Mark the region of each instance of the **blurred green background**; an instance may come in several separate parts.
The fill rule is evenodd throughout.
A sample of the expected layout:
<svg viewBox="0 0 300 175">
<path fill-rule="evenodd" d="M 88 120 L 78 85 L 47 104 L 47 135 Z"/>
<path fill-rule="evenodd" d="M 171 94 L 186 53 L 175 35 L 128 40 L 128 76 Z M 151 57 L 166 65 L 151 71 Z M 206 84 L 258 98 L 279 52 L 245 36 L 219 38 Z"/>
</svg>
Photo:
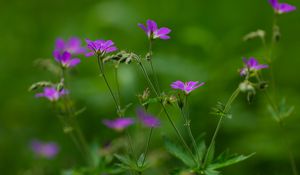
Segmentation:
<svg viewBox="0 0 300 175">
<path fill-rule="evenodd" d="M 249 32 L 259 29 L 266 30 L 268 42 L 271 37 L 273 11 L 266 0 L 254 0 L 250 1 L 232 0 L 207 1 L 201 0 L 174 0 L 170 1 L 156 0 L 79 0 L 75 1 L 55 0 L 14 0 L 0 2 L 0 40 L 0 69 L 0 174 L 25 174 L 30 168 L 44 163 L 56 175 L 60 169 L 67 169 L 82 164 L 80 155 L 69 138 L 62 133 L 61 127 L 48 101 L 34 98 L 34 94 L 27 91 L 28 87 L 36 81 L 45 80 L 56 81 L 50 73 L 34 66 L 33 61 L 39 58 L 52 58 L 55 38 L 60 37 L 67 39 L 72 36 L 94 39 L 112 39 L 119 48 L 142 54 L 147 53 L 147 41 L 144 33 L 136 24 L 143 23 L 148 19 L 156 20 L 159 26 L 165 26 L 172 29 L 171 40 L 156 42 L 154 46 L 154 62 L 163 89 L 170 90 L 169 84 L 176 80 L 198 80 L 208 82 L 205 86 L 193 93 L 191 99 L 192 129 L 196 136 L 204 132 L 207 142 L 211 137 L 218 119 L 209 113 L 218 100 L 225 102 L 241 80 L 237 70 L 243 65 L 241 60 L 243 56 L 254 56 L 262 61 L 265 54 L 259 39 L 243 43 L 242 37 Z M 233 152 L 246 154 L 256 152 L 255 157 L 236 165 L 224 169 L 224 174 L 255 175 L 269 174 L 280 175 L 290 175 L 291 171 L 287 152 L 280 130 L 267 111 L 267 102 L 262 94 L 258 93 L 252 105 L 247 103 L 245 94 L 241 95 L 232 106 L 233 119 L 226 120 L 217 139 L 217 152 L 228 148 Z M 278 23 L 283 37 L 276 46 L 274 66 L 278 98 L 285 97 L 288 104 L 296 106 L 292 116 L 286 120 L 286 128 L 297 163 L 300 168 L 299 110 L 300 85 L 298 69 L 300 62 L 299 42 L 300 38 L 300 12 L 296 11 L 279 17 Z M 102 80 L 98 76 L 96 59 L 82 57 L 82 63 L 72 72 L 71 83 L 71 91 L 77 107 L 88 107 L 79 119 L 82 129 L 89 142 L 96 140 L 103 145 L 112 138 L 120 137 L 120 133 L 114 133 L 101 124 L 101 118 L 115 118 L 113 102 Z M 136 94 L 142 92 L 145 86 L 143 77 L 136 65 L 121 66 L 120 81 L 124 101 L 137 103 Z M 61 151 L 56 159 L 43 162 L 35 160 L 28 146 L 29 142 L 35 138 L 47 141 L 53 140 L 59 143 Z M 163 149 L 160 140 L 163 133 L 177 138 L 167 122 L 163 121 L 163 128 L 155 131 L 154 141 L 151 145 L 152 150 Z M 167 174 L 161 164 L 149 172 L 160 174 Z M 300 1 L 288 0 L 291 4 L 300 7 Z M 173 116 L 178 125 L 182 125 L 179 116 Z M 134 108 L 129 111 L 128 116 L 135 116 Z"/>
</svg>

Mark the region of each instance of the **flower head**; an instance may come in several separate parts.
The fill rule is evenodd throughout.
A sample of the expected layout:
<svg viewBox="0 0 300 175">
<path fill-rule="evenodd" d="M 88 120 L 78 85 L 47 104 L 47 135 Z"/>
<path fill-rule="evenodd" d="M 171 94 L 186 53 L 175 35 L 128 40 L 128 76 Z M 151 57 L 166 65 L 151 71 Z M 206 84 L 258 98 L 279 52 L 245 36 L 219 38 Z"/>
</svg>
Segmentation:
<svg viewBox="0 0 300 175">
<path fill-rule="evenodd" d="M 83 54 L 85 52 L 85 48 L 83 47 L 81 47 L 81 42 L 79 38 L 75 37 L 71 37 L 69 40 L 65 41 L 61 38 L 58 38 L 55 43 L 55 48 L 54 52 L 62 53 L 66 51 L 70 53 L 75 55 L 79 54 Z"/>
<path fill-rule="evenodd" d="M 87 47 L 91 52 L 86 53 L 87 58 L 88 57 L 92 56 L 96 54 L 109 53 L 117 50 L 118 49 L 114 46 L 114 42 L 110 40 L 100 40 L 92 41 L 88 39 L 86 39 Z"/>
<path fill-rule="evenodd" d="M 68 92 L 68 91 L 64 89 L 58 90 L 56 88 L 52 87 L 46 87 L 42 90 L 44 91 L 41 93 L 36 94 L 36 97 L 44 97 L 50 100 L 51 101 L 56 101 L 62 96 L 67 94 Z"/>
<path fill-rule="evenodd" d="M 30 146 L 33 152 L 38 156 L 43 157 L 49 159 L 53 158 L 58 154 L 59 150 L 59 148 L 57 144 L 53 142 L 44 142 L 46 143 L 37 140 L 33 140 L 30 144 Z"/>
<path fill-rule="evenodd" d="M 104 119 L 103 122 L 107 127 L 114 129 L 118 131 L 121 131 L 131 125 L 134 124 L 134 120 L 131 118 L 118 118 L 114 120 L 112 120 Z"/>
<path fill-rule="evenodd" d="M 275 11 L 275 12 L 279 14 L 286 13 L 296 10 L 296 7 L 292 5 L 285 3 L 279 3 L 278 0 L 269 0 L 269 2 Z"/>
<path fill-rule="evenodd" d="M 160 123 L 159 119 L 158 119 L 152 115 L 148 113 L 145 112 L 142 108 L 138 108 L 137 111 L 137 115 L 139 119 L 142 123 L 144 125 L 147 127 L 154 128 L 158 127 L 160 124 Z"/>
<path fill-rule="evenodd" d="M 268 68 L 268 65 L 264 64 L 259 64 L 257 60 L 253 57 L 251 57 L 247 60 L 246 58 L 243 58 L 243 61 L 245 65 L 245 67 L 240 70 L 240 75 L 243 76 L 244 76 L 251 72 L 256 71 L 263 69 Z"/>
<path fill-rule="evenodd" d="M 175 89 L 179 89 L 183 91 L 187 94 L 188 94 L 199 87 L 204 85 L 206 83 L 204 82 L 200 83 L 197 81 L 191 81 L 185 82 L 185 83 L 179 80 L 174 82 L 171 85 L 172 88 Z"/>
<path fill-rule="evenodd" d="M 170 39 L 170 36 L 167 35 L 172 31 L 170 29 L 165 27 L 159 28 L 157 26 L 156 22 L 152 20 L 148 19 L 150 20 L 147 20 L 147 22 L 146 27 L 144 24 L 140 24 L 140 22 L 138 25 L 140 28 L 144 30 L 147 35 L 149 39 L 156 39 L 158 38 L 166 40 L 166 39 Z"/>
<path fill-rule="evenodd" d="M 73 67 L 80 63 L 80 59 L 76 58 L 72 58 L 71 53 L 70 53 L 66 51 L 62 53 L 56 52 L 54 52 L 54 57 L 57 62 L 61 63 L 62 66 L 66 68 Z"/>
</svg>

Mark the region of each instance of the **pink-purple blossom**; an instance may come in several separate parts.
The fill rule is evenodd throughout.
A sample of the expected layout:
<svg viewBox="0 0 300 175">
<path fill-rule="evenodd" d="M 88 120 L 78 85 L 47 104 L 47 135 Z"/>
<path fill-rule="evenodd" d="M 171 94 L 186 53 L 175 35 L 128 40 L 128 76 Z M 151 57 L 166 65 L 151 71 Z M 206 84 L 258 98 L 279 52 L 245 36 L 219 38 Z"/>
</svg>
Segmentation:
<svg viewBox="0 0 300 175">
<path fill-rule="evenodd" d="M 66 51 L 62 53 L 58 52 L 54 52 L 54 57 L 57 62 L 61 63 L 62 66 L 66 68 L 70 68 L 75 66 L 80 63 L 80 59 L 78 58 L 72 58 L 72 57 L 71 53 L 70 53 Z"/>
<path fill-rule="evenodd" d="M 42 142 L 37 140 L 33 140 L 30 144 L 31 149 L 37 156 L 42 157 L 49 159 L 51 159 L 55 157 L 58 153 L 59 152 L 59 148 L 57 144 L 53 142 Z"/>
<path fill-rule="evenodd" d="M 170 29 L 166 27 L 158 28 L 156 22 L 152 20 L 149 19 L 149 21 L 148 19 L 146 25 L 142 24 L 139 23 L 138 26 L 142 29 L 144 30 L 147 35 L 149 39 L 156 39 L 158 38 L 166 40 L 166 39 L 170 39 L 170 36 L 167 35 L 172 31 Z"/>
<path fill-rule="evenodd" d="M 46 87 L 42 90 L 44 91 L 41 93 L 36 94 L 35 96 L 39 98 L 40 97 L 44 97 L 51 101 L 56 101 L 62 96 L 67 94 L 68 92 L 68 91 L 64 89 L 58 90 L 56 88 L 52 87 Z"/>
<path fill-rule="evenodd" d="M 118 131 L 122 131 L 123 130 L 129 126 L 133 124 L 134 124 L 134 120 L 131 118 L 116 118 L 118 119 L 111 120 L 105 119 L 102 121 L 104 125 L 106 125 L 108 127 Z"/>
<path fill-rule="evenodd" d="M 81 46 L 81 40 L 79 38 L 75 37 L 71 37 L 69 40 L 65 41 L 61 38 L 56 39 L 55 45 L 55 49 L 54 52 L 61 53 L 65 52 L 66 51 L 74 55 L 82 54 L 85 53 L 85 48 Z"/>
<path fill-rule="evenodd" d="M 205 84 L 205 82 L 198 83 L 200 82 L 196 81 L 193 81 L 183 82 L 179 80 L 176 81 L 171 84 L 171 87 L 174 89 L 178 89 L 183 91 L 187 94 L 188 94 L 194 90 Z"/>
<path fill-rule="evenodd" d="M 279 3 L 278 0 L 269 0 L 269 2 L 275 11 L 275 12 L 279 14 L 286 13 L 296 10 L 296 7 L 292 5 L 285 3 Z"/>
<path fill-rule="evenodd" d="M 160 125 L 160 120 L 158 119 L 154 116 L 150 114 L 145 112 L 142 108 L 138 108 L 136 112 L 138 117 L 138 118 L 143 125 L 147 127 L 154 128 L 159 127 Z"/>
<path fill-rule="evenodd" d="M 243 58 L 243 61 L 245 65 L 245 67 L 240 70 L 240 75 L 243 76 L 244 76 L 254 71 L 257 71 L 263 69 L 270 67 L 269 66 L 265 64 L 259 64 L 259 63 L 254 57 L 250 57 L 248 60 L 245 58 Z"/>
<path fill-rule="evenodd" d="M 95 55 L 106 53 L 108 53 L 113 52 L 117 50 L 116 46 L 115 46 L 113 41 L 109 40 L 100 40 L 92 41 L 86 38 L 87 48 L 91 51 L 85 54 L 88 57 Z"/>
</svg>

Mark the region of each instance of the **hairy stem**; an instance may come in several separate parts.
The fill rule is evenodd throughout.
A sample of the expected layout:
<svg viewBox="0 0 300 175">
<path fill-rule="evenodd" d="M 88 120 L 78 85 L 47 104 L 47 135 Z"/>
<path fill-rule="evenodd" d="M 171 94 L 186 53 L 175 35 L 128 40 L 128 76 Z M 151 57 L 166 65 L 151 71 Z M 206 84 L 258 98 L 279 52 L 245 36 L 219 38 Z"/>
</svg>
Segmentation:
<svg viewBox="0 0 300 175">
<path fill-rule="evenodd" d="M 203 163 L 203 167 L 204 167 L 208 166 L 206 165 L 208 160 L 208 157 L 210 153 L 212 148 L 215 143 L 216 138 L 221 126 L 224 116 L 225 115 L 221 115 L 216 128 L 215 130 L 212 138 L 206 153 L 205 158 Z M 221 112 L 224 114 L 228 113 L 231 105 L 238 95 L 240 91 L 240 90 L 238 87 L 232 94 L 228 100 L 225 106 L 223 111 Z"/>
</svg>

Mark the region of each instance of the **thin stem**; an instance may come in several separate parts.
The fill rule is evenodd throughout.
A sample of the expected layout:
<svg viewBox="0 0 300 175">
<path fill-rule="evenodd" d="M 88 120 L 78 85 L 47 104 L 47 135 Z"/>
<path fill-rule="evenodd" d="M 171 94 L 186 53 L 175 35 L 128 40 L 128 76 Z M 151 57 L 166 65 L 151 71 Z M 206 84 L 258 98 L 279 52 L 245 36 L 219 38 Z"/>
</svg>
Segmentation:
<svg viewBox="0 0 300 175">
<path fill-rule="evenodd" d="M 118 73 L 118 68 L 114 68 L 114 72 L 116 84 L 117 88 L 118 100 L 119 105 L 122 106 L 121 103 L 121 93 L 119 84 Z"/>
<path fill-rule="evenodd" d="M 104 67 L 103 63 L 101 59 L 104 54 L 103 52 L 100 56 L 100 54 L 97 55 L 97 59 L 100 72 L 109 90 L 114 102 L 117 112 L 117 114 L 119 118 L 123 117 L 121 112 L 120 99 L 121 98 L 120 94 L 120 90 L 118 81 L 118 77 L 117 70 L 115 72 L 115 77 L 117 85 L 118 93 L 118 101 L 114 94 L 109 84 L 104 71 Z M 134 159 L 137 160 L 135 155 L 134 152 L 132 141 L 132 140 L 128 131 L 126 129 L 125 132 L 127 136 L 129 147 L 129 148 Z"/>
<path fill-rule="evenodd" d="M 145 162 L 146 158 L 149 148 L 150 142 L 152 135 L 153 131 L 153 127 L 151 127 L 147 142 L 146 147 L 144 154 L 144 156 L 142 162 L 141 167 L 143 167 Z"/>
<path fill-rule="evenodd" d="M 207 163 L 208 159 L 208 157 L 212 148 L 215 143 L 216 138 L 223 120 L 224 116 L 225 115 L 221 115 L 216 128 L 215 130 L 209 146 L 207 151 L 205 157 L 203 164 L 203 167 L 205 167 Z M 231 105 L 238 95 L 240 91 L 240 90 L 241 89 L 237 88 L 230 97 L 225 106 L 223 111 L 221 112 L 224 114 L 228 113 L 229 110 Z"/>
<path fill-rule="evenodd" d="M 195 153 L 197 157 L 199 165 L 201 162 L 201 161 L 198 149 L 197 150 L 197 145 L 194 137 L 191 130 L 189 115 L 188 97 L 188 95 L 186 95 L 185 98 L 185 110 L 186 112 L 184 113 L 183 109 L 181 109 L 182 113 L 181 111 L 182 115 L 183 115 L 187 116 L 182 118 L 185 118 L 185 125 L 187 129 L 188 133 L 189 136 L 192 142 L 193 146 L 195 150 Z"/>
<path fill-rule="evenodd" d="M 106 84 L 106 86 L 107 86 L 114 101 L 117 111 L 117 113 L 120 113 L 120 106 L 110 86 L 107 79 L 105 74 L 104 71 L 103 62 L 102 64 L 101 56 L 99 55 L 97 56 L 98 64 L 101 75 L 103 78 Z"/>
<path fill-rule="evenodd" d="M 280 130 L 281 129 L 284 140 L 285 145 L 287 150 L 288 150 L 289 158 L 291 166 L 293 173 L 293 175 L 298 175 L 297 167 L 296 164 L 295 159 L 293 153 L 290 148 L 291 148 L 290 143 L 290 142 L 287 136 L 286 131 L 282 122 L 281 120 L 279 123 Z"/>
<path fill-rule="evenodd" d="M 68 118 L 66 118 L 64 119 L 66 124 L 71 126 L 72 127 L 70 132 L 68 132 L 70 135 L 73 141 L 83 155 L 89 165 L 92 165 L 93 161 L 92 163 L 91 155 L 89 151 L 87 143 L 85 138 L 83 135 L 79 125 L 78 125 L 76 116 L 75 115 L 75 111 L 71 104 L 70 103 L 71 100 L 69 95 L 67 94 L 63 97 L 64 107 L 67 113 Z M 65 82 L 65 85 L 63 86 L 67 86 L 67 82 L 66 77 L 67 74 L 65 69 L 62 69 L 62 73 L 61 78 L 63 78 Z"/>
<path fill-rule="evenodd" d="M 175 131 L 180 140 L 186 149 L 189 153 L 196 164 L 197 164 L 197 162 L 194 157 L 193 153 L 182 136 L 175 124 L 171 118 L 164 105 L 162 101 L 160 101 L 160 103 L 167 117 L 167 118 Z M 146 79 L 149 85 L 152 89 L 154 93 L 155 93 L 158 98 L 159 96 L 159 95 L 154 87 L 154 86 L 151 80 L 148 75 L 148 74 L 143 65 L 140 61 L 138 64 L 139 64 Z"/>
<path fill-rule="evenodd" d="M 275 111 L 276 112 L 276 116 L 277 120 L 276 120 L 281 130 L 282 135 L 284 139 L 285 145 L 288 153 L 291 166 L 293 173 L 293 175 L 298 175 L 297 167 L 296 164 L 294 156 L 292 151 L 291 150 L 290 142 L 287 135 L 284 127 L 283 122 L 280 116 L 277 115 L 280 115 L 278 106 L 273 101 L 267 92 L 264 91 L 264 93 L 269 103 Z"/>
<path fill-rule="evenodd" d="M 169 115 L 166 109 L 162 103 L 161 102 L 164 111 L 168 119 L 175 131 L 177 135 L 186 149 L 189 153 L 196 164 L 197 164 L 197 162 L 194 157 L 193 153 L 189 147 L 181 134 L 173 121 Z"/>
<path fill-rule="evenodd" d="M 154 68 L 152 60 L 153 53 L 152 52 L 152 46 L 153 42 L 152 44 L 152 39 L 149 39 L 149 48 L 148 52 L 149 56 L 148 61 L 150 65 L 151 70 L 153 77 L 158 93 L 160 94 L 160 89 L 157 75 Z"/>
</svg>

